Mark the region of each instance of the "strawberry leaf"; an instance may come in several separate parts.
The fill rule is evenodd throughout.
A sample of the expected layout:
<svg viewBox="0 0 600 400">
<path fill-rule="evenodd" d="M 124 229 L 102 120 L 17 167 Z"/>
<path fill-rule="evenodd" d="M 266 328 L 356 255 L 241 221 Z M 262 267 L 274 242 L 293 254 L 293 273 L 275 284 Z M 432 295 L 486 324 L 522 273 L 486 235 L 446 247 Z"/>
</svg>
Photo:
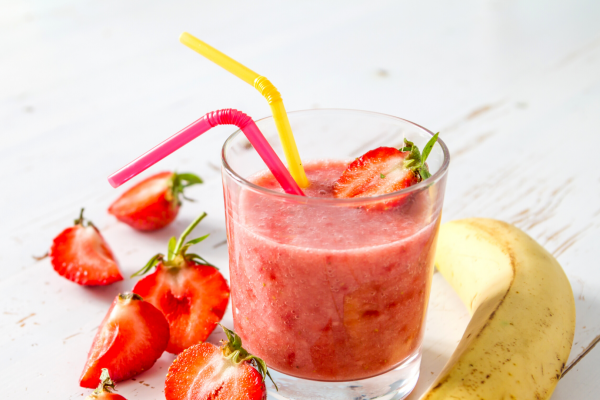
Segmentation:
<svg viewBox="0 0 600 400">
<path fill-rule="evenodd" d="M 179 255 L 180 253 L 186 238 L 197 225 L 207 216 L 206 212 L 203 212 L 200 216 L 193 221 L 184 231 L 177 242 L 175 246 L 173 251 L 174 255 Z"/>
<path fill-rule="evenodd" d="M 419 174 L 423 180 L 431 177 L 428 167 L 426 163 L 426 160 L 436 142 L 439 135 L 439 131 L 428 141 L 423 150 L 422 156 L 422 160 L 421 165 L 419 169 Z"/>
<path fill-rule="evenodd" d="M 428 141 L 423 150 L 422 155 L 422 164 L 424 165 L 428 157 L 438 138 L 439 134 L 439 132 L 438 132 Z"/>
<path fill-rule="evenodd" d="M 218 268 L 210 263 L 202 257 L 197 254 L 191 253 L 185 255 L 185 259 L 189 261 L 196 262 L 194 263 L 198 264 L 215 267 L 213 268 L 217 269 L 219 269 Z"/>
<path fill-rule="evenodd" d="M 242 349 L 242 341 L 240 337 L 233 331 L 227 328 L 221 324 L 219 324 L 223 330 L 227 337 L 227 344 L 226 344 L 229 349 L 230 354 L 231 353 L 235 351 Z"/>
<path fill-rule="evenodd" d="M 131 274 L 131 278 L 138 276 L 144 275 L 147 273 L 160 262 L 162 261 L 164 256 L 161 254 L 156 254 L 156 255 L 152 257 L 144 267 L 132 275 Z"/>
<path fill-rule="evenodd" d="M 192 173 L 173 173 L 170 183 L 172 196 L 174 200 L 176 200 L 180 205 L 180 196 L 187 200 L 193 201 L 183 195 L 184 189 L 190 186 L 203 183 L 203 180 L 198 176 Z"/>
<path fill-rule="evenodd" d="M 405 138 L 404 141 L 405 145 L 406 146 L 398 150 L 405 152 L 407 151 L 411 153 L 404 159 L 404 168 L 412 171 L 420 177 L 419 181 L 429 178 L 431 175 L 426 164 L 426 160 L 436 142 L 439 135 L 439 131 L 428 141 L 423 150 L 422 154 L 415 144 Z"/>
<path fill-rule="evenodd" d="M 187 242 L 186 245 L 190 245 L 190 246 L 201 242 L 210 236 L 210 234 L 207 234 L 203 236 L 195 239 L 193 239 Z"/>
<path fill-rule="evenodd" d="M 168 245 L 168 253 L 166 261 L 162 264 L 165 268 L 182 268 L 186 267 L 187 262 L 193 262 L 197 264 L 216 267 L 197 254 L 192 253 L 187 254 L 188 249 L 193 245 L 201 242 L 207 238 L 209 234 L 185 242 L 187 237 L 195 227 L 199 224 L 201 220 L 205 218 L 207 214 L 204 212 L 187 227 L 178 239 L 174 237 L 171 238 Z"/>
<path fill-rule="evenodd" d="M 218 324 L 224 331 L 227 337 L 227 341 L 223 343 L 223 355 L 228 358 L 230 358 L 235 363 L 239 363 L 245 361 L 251 363 L 258 371 L 261 375 L 264 381 L 267 375 L 278 392 L 278 388 L 269 372 L 266 364 L 262 359 L 248 353 L 242 346 L 242 339 L 233 331 L 225 327 L 221 324 Z"/>
<path fill-rule="evenodd" d="M 131 277 L 141 276 L 147 273 L 153 268 L 163 261 L 163 267 L 170 268 L 180 268 L 185 267 L 185 261 L 190 261 L 197 264 L 210 266 L 216 268 L 216 267 L 197 254 L 191 253 L 186 255 L 186 252 L 190 246 L 201 242 L 207 238 L 209 234 L 203 236 L 189 241 L 182 245 L 186 238 L 189 234 L 207 214 L 203 213 L 195 220 L 190 224 L 182 234 L 178 240 L 176 237 L 171 237 L 168 244 L 168 251 L 166 261 L 164 254 L 158 254 L 152 257 L 144 267 L 132 275 Z"/>
<path fill-rule="evenodd" d="M 198 176 L 192 173 L 178 173 L 180 174 L 176 174 L 183 187 L 188 187 L 197 184 L 202 184 L 203 180 Z"/>
<path fill-rule="evenodd" d="M 415 146 L 413 142 L 409 141 L 405 137 L 404 141 L 406 146 L 403 149 L 403 151 L 407 151 L 410 153 L 404 160 L 404 168 L 409 170 L 416 171 L 420 168 L 422 161 L 421 155 L 419 150 L 417 146 Z"/>
<path fill-rule="evenodd" d="M 178 254 L 182 254 L 185 255 L 188 249 L 193 245 L 201 242 L 210 236 L 210 234 L 207 234 L 203 236 L 189 241 L 184 244 L 179 251 Z"/>
<path fill-rule="evenodd" d="M 278 388 L 272 377 L 269 372 L 265 362 L 262 359 L 252 355 L 250 355 L 249 358 L 255 367 L 261 375 L 263 379 L 263 382 L 266 378 L 267 375 L 278 392 Z"/>
<path fill-rule="evenodd" d="M 217 324 L 221 327 L 226 335 L 228 342 L 229 343 L 235 342 L 234 341 L 234 335 L 237 335 L 231 330 L 230 330 L 221 324 Z"/>
<path fill-rule="evenodd" d="M 175 237 L 171 237 L 168 243 L 168 250 L 167 259 L 168 261 L 172 260 L 175 256 L 176 254 L 176 250 L 177 240 Z"/>
</svg>

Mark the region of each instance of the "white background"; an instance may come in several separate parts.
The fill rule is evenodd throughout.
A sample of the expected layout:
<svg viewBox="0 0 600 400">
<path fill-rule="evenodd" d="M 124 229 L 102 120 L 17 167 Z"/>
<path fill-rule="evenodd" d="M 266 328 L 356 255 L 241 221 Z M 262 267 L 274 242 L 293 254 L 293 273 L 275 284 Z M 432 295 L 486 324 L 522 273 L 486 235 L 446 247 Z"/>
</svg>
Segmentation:
<svg viewBox="0 0 600 400">
<path fill-rule="evenodd" d="M 167 238 L 178 233 L 203 210 L 210 214 L 195 232 L 212 234 L 197 250 L 227 273 L 227 253 L 219 167 L 221 143 L 234 128 L 218 127 L 149 171 L 172 169 L 198 172 L 207 182 L 189 191 L 198 202 L 185 204 L 177 221 L 160 233 L 138 234 L 106 214 L 106 208 L 122 191 L 108 186 L 107 175 L 207 112 L 221 108 L 237 108 L 257 119 L 270 114 L 265 100 L 252 88 L 178 43 L 178 35 L 186 30 L 269 78 L 281 92 L 288 110 L 315 108 L 350 108 L 376 111 L 407 118 L 441 134 L 451 150 L 452 159 L 444 211 L 444 220 L 475 216 L 501 219 L 518 225 L 555 255 L 567 272 L 574 291 L 577 308 L 577 328 L 570 363 L 600 338 L 600 138 L 600 2 L 596 1 L 333 1 L 284 1 L 0 0 L 0 337 L 0 385 L 4 397 L 14 399 L 80 399 L 90 391 L 78 387 L 78 379 L 96 329 L 115 295 L 134 286 L 131 279 L 104 288 L 82 288 L 56 275 L 48 260 L 36 262 L 31 256 L 45 253 L 55 235 L 72 223 L 82 205 L 115 251 L 125 277 L 140 268 L 153 254 L 165 251 Z M 461 302 L 438 274 L 434 276 L 421 379 L 411 399 L 417 399 L 439 372 L 459 340 L 469 318 Z M 552 399 L 593 399 L 600 389 L 600 347 L 590 351 L 561 380 Z M 163 399 L 164 376 L 173 356 L 165 354 L 150 371 L 118 385 L 119 393 L 130 399 Z M 229 311 L 224 323 L 232 323 Z"/>
</svg>

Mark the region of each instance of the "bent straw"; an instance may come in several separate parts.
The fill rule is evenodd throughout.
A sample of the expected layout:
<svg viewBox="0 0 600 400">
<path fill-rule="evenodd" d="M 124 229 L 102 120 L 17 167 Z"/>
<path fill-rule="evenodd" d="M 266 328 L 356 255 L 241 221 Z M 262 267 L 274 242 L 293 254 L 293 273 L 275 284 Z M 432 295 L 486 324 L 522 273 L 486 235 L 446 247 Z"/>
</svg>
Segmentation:
<svg viewBox="0 0 600 400">
<path fill-rule="evenodd" d="M 116 172 L 109 176 L 108 180 L 111 185 L 116 188 L 204 133 L 213 127 L 219 125 L 234 125 L 241 129 L 286 193 L 305 196 L 286 168 L 262 134 L 252 119 L 244 113 L 233 109 L 224 109 L 208 113 Z"/>
<path fill-rule="evenodd" d="M 302 164 L 291 128 L 283 102 L 280 94 L 273 84 L 266 78 L 251 70 L 228 56 L 188 33 L 185 32 L 180 35 L 180 42 L 254 87 L 266 98 L 271 109 L 273 116 L 280 138 L 284 152 L 291 174 L 299 185 L 304 188 L 308 187 L 309 183 Z"/>
</svg>

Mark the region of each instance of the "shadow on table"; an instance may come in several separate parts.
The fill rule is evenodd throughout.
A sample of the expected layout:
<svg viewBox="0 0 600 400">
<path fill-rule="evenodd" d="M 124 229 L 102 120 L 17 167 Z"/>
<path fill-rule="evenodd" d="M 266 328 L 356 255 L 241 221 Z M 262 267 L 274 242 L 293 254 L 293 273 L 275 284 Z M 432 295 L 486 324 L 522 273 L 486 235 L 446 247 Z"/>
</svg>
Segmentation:
<svg viewBox="0 0 600 400">
<path fill-rule="evenodd" d="M 429 349 L 423 349 L 421 369 L 419 380 L 414 390 L 405 400 L 418 400 L 423 393 L 427 390 L 437 377 L 449 359 L 451 354 L 452 353 L 442 354 Z"/>
</svg>

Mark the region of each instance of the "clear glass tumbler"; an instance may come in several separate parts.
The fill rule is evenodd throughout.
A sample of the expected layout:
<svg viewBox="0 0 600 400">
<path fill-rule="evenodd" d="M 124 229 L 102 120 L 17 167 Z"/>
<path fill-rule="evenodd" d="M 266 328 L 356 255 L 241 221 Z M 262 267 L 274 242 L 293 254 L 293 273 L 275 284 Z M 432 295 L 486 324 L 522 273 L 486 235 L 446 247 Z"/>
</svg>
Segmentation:
<svg viewBox="0 0 600 400">
<path fill-rule="evenodd" d="M 422 149 L 433 133 L 401 118 L 370 112 L 347 110 L 308 110 L 289 113 L 289 118 L 311 186 L 306 189 L 307 197 L 288 195 L 282 191 L 241 131 L 233 133 L 223 146 L 222 161 L 234 325 L 247 350 L 265 360 L 279 388 L 268 387 L 270 399 L 402 399 L 411 392 L 418 380 L 422 339 L 432 276 L 436 239 L 439 226 L 449 159 L 448 149 L 440 139 L 427 160 L 432 177 L 411 187 L 389 194 L 366 198 L 338 199 L 331 195 L 333 183 L 350 162 L 367 151 L 382 146 L 401 148 L 406 137 Z M 257 125 L 283 160 L 283 155 L 273 118 L 258 120 Z"/>
</svg>

